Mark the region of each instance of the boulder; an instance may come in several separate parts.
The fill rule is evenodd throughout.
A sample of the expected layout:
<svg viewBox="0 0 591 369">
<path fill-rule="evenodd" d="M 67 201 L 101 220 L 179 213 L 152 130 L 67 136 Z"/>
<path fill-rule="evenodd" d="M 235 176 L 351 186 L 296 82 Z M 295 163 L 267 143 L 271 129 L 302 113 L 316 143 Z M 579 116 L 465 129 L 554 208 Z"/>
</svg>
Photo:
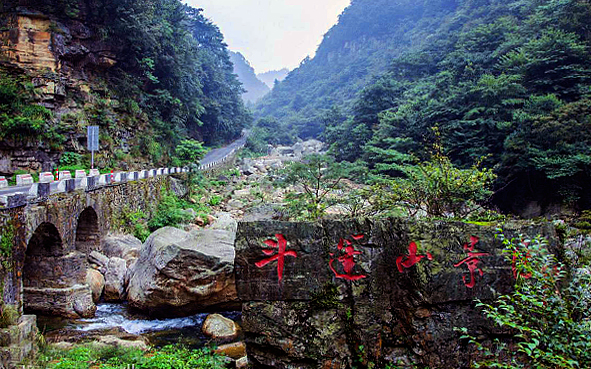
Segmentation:
<svg viewBox="0 0 591 369">
<path fill-rule="evenodd" d="M 248 359 L 246 356 L 236 360 L 235 367 L 236 365 L 236 369 L 248 368 L 249 364 Z"/>
<path fill-rule="evenodd" d="M 171 176 L 170 179 L 170 189 L 176 196 L 180 198 L 185 197 L 188 193 L 188 189 L 186 185 L 182 180 L 175 178 Z"/>
<path fill-rule="evenodd" d="M 88 257 L 88 259 L 92 267 L 94 263 L 94 266 L 103 274 L 105 274 L 107 270 L 107 266 L 109 262 L 109 258 L 106 256 L 96 251 L 92 251 Z"/>
<path fill-rule="evenodd" d="M 92 292 L 92 299 L 95 303 L 99 301 L 104 289 L 105 285 L 105 279 L 103 275 L 99 271 L 95 269 L 89 268 L 86 275 L 86 283 L 90 288 Z"/>
<path fill-rule="evenodd" d="M 209 229 L 223 230 L 235 235 L 237 228 L 238 223 L 236 219 L 234 219 L 230 213 L 224 212 L 220 212 L 215 214 L 216 220 L 210 225 Z"/>
<path fill-rule="evenodd" d="M 236 342 L 222 345 L 218 346 L 219 347 L 213 351 L 216 353 L 222 355 L 227 356 L 233 359 L 239 359 L 246 356 L 246 346 L 244 342 L 240 341 L 241 342 Z"/>
<path fill-rule="evenodd" d="M 269 220 L 274 220 L 281 219 L 283 215 L 279 209 L 283 204 L 279 204 L 265 203 L 248 209 L 240 221 L 249 222 Z"/>
<path fill-rule="evenodd" d="M 236 199 L 232 199 L 225 205 L 230 209 L 241 209 L 245 206 L 244 205 L 242 202 L 242 201 Z"/>
<path fill-rule="evenodd" d="M 121 258 L 126 260 L 130 258 L 137 258 L 139 255 L 139 251 L 142 246 L 142 241 L 131 235 L 109 235 L 102 240 L 101 248 L 107 257 L 114 257 Z"/>
<path fill-rule="evenodd" d="M 234 276 L 234 243 L 235 233 L 217 229 L 203 229 L 187 232 L 171 227 L 165 227 L 158 230 L 148 237 L 131 275 L 128 288 L 128 301 L 131 306 L 156 316 L 185 316 L 214 307 L 233 307 L 238 304 Z"/>
<path fill-rule="evenodd" d="M 207 317 L 203 324 L 202 329 L 203 334 L 210 337 L 214 339 L 227 340 L 235 338 L 238 334 L 238 327 L 235 322 L 218 314 L 212 314 L 207 316 Z"/>
<path fill-rule="evenodd" d="M 125 296 L 126 284 L 125 285 L 126 280 L 127 264 L 125 259 L 114 257 L 109 260 L 106 274 L 105 272 L 105 283 L 104 296 L 106 301 L 119 301 L 123 300 Z"/>
<path fill-rule="evenodd" d="M 250 189 L 246 188 L 248 189 L 236 190 L 234 192 L 234 197 L 238 199 L 242 198 L 246 198 L 251 197 L 251 193 Z"/>
</svg>

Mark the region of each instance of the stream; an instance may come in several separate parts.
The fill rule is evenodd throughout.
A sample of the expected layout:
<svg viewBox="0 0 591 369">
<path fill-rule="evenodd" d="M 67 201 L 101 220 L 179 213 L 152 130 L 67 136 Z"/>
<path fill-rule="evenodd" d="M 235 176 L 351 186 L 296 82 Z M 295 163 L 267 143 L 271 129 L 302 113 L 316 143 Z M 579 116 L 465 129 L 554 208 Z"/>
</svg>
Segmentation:
<svg viewBox="0 0 591 369">
<path fill-rule="evenodd" d="M 70 319 L 37 315 L 37 324 L 39 329 L 46 337 L 47 341 L 54 342 L 62 340 L 73 341 L 86 339 L 101 334 L 131 335 L 144 336 L 154 347 L 161 347 L 168 344 L 179 343 L 191 348 L 202 347 L 211 340 L 201 333 L 201 329 L 203 322 L 210 313 L 201 313 L 187 317 L 163 319 L 152 319 L 144 315 L 129 311 L 124 303 L 101 303 L 97 305 L 97 310 L 94 318 L 82 319 Z M 241 312 L 218 312 L 222 315 L 233 320 L 239 324 L 241 323 Z"/>
</svg>

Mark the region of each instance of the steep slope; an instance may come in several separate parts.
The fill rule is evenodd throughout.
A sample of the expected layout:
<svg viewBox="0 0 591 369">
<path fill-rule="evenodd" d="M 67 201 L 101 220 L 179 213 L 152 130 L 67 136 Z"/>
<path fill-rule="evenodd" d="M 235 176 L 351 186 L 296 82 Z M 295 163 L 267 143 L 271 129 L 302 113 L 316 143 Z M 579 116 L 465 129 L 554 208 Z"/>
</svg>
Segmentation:
<svg viewBox="0 0 591 369">
<path fill-rule="evenodd" d="M 280 82 L 284 80 L 287 75 L 288 75 L 289 71 L 287 68 L 282 68 L 284 69 L 268 71 L 266 72 L 257 74 L 257 78 L 266 84 L 269 88 L 273 88 L 276 80 Z"/>
<path fill-rule="evenodd" d="M 495 204 L 505 210 L 534 216 L 559 211 L 563 207 L 584 209 L 591 207 L 591 121 L 589 113 L 591 109 L 591 4 L 583 0 L 524 0 L 502 1 L 464 1 L 459 4 L 447 27 L 441 29 L 421 46 L 392 61 L 388 71 L 361 92 L 349 117 L 335 113 L 326 120 L 327 128 L 323 136 L 339 159 L 352 161 L 363 158 L 374 172 L 395 176 L 400 175 L 400 168 L 412 162 L 414 158 L 429 159 L 434 143 L 458 165 L 468 167 L 478 162 L 487 167 L 494 168 L 498 176 Z"/>
<path fill-rule="evenodd" d="M 230 51 L 230 59 L 233 64 L 234 68 L 233 70 L 246 91 L 242 95 L 243 100 L 246 102 L 254 103 L 271 90 L 269 88 L 265 83 L 258 79 L 253 68 L 245 57 L 241 53 Z"/>
<path fill-rule="evenodd" d="M 434 34 L 439 29 L 445 26 L 446 19 L 454 13 L 457 5 L 455 0 L 418 1 L 402 0 L 353 0 L 340 16 L 338 23 L 327 32 L 318 48 L 314 58 L 307 58 L 267 95 L 258 105 L 257 117 L 273 116 L 296 128 L 297 133 L 301 136 L 315 136 L 322 130 L 320 115 L 335 104 L 349 110 L 358 92 L 376 76 L 382 74 L 393 58 L 410 49 L 417 48 Z"/>
<path fill-rule="evenodd" d="M 174 160 L 175 146 L 186 137 L 210 143 L 220 143 L 236 137 L 251 118 L 244 107 L 240 95 L 242 90 L 232 68 L 222 33 L 199 10 L 188 7 L 179 0 L 121 0 L 116 2 L 104 0 L 4 0 L 0 7 L 0 173 L 10 174 L 19 169 L 36 171 L 66 164 L 80 164 L 88 159 L 85 147 L 85 132 L 88 125 L 99 125 L 101 147 L 96 159 L 101 167 L 138 166 L 145 162 L 166 163 Z"/>
</svg>

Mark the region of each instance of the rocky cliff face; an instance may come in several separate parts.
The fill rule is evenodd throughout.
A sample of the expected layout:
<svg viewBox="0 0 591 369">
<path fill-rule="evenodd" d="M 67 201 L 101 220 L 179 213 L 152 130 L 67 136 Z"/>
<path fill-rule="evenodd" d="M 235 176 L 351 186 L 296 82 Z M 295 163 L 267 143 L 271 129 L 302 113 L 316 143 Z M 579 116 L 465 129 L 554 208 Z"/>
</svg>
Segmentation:
<svg viewBox="0 0 591 369">
<path fill-rule="evenodd" d="M 474 299 L 487 300 L 493 298 L 493 292 L 508 293 L 514 284 L 511 268 L 501 253 L 502 244 L 495 236 L 495 228 L 461 223 L 424 222 L 390 219 L 388 220 L 309 223 L 264 222 L 240 223 L 237 234 L 235 267 L 238 296 L 243 302 L 243 322 L 249 359 L 257 368 L 357 368 L 385 367 L 386 363 L 399 367 L 468 368 L 472 359 L 478 354 L 474 348 L 461 340 L 453 327 L 465 327 L 485 344 L 502 333 L 483 317 L 475 307 Z M 551 227 L 528 224 L 504 225 L 507 236 L 544 234 L 554 241 L 555 235 Z"/>
<path fill-rule="evenodd" d="M 45 14 L 22 7 L 10 7 L 6 5 L 0 15 L 0 77 L 12 76 L 27 85 L 33 102 L 47 108 L 51 113 L 49 128 L 56 132 L 55 140 L 24 140 L 10 137 L 0 140 L 0 174 L 11 174 L 18 169 L 37 171 L 50 169 L 56 166 L 61 152 L 67 151 L 86 154 L 86 125 L 101 125 L 102 136 L 101 147 L 105 153 L 98 153 L 98 163 L 104 165 L 115 150 L 120 150 L 119 155 L 129 154 L 132 146 L 140 144 L 137 133 L 147 126 L 146 117 L 131 115 L 114 96 L 107 86 L 104 73 L 117 64 L 115 47 L 102 39 L 90 23 L 86 23 L 82 13 L 75 19 L 61 17 L 57 14 Z"/>
</svg>

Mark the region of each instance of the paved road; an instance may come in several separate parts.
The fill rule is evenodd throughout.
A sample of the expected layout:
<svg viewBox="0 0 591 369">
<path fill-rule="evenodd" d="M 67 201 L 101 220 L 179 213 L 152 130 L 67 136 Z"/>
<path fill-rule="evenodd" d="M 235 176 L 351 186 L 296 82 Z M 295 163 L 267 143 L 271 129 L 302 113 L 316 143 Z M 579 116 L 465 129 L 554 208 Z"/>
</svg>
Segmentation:
<svg viewBox="0 0 591 369">
<path fill-rule="evenodd" d="M 231 144 L 225 147 L 215 149 L 207 153 L 205 157 L 199 162 L 200 166 L 204 166 L 221 161 L 223 158 L 232 153 L 232 151 L 244 145 L 247 139 L 246 135 L 235 141 Z"/>
<path fill-rule="evenodd" d="M 245 144 L 247 137 L 245 134 L 244 136 L 225 147 L 215 149 L 206 154 L 206 156 L 199 162 L 200 166 L 205 166 L 214 163 L 220 162 L 224 158 L 232 153 L 236 149 L 241 147 Z M 8 196 L 18 194 L 27 194 L 31 188 L 30 184 L 23 186 L 12 186 L 0 189 L 0 196 Z M 50 193 L 54 193 L 58 192 L 58 182 L 52 182 L 50 185 Z M 76 179 L 76 187 L 79 187 L 81 179 Z"/>
</svg>

